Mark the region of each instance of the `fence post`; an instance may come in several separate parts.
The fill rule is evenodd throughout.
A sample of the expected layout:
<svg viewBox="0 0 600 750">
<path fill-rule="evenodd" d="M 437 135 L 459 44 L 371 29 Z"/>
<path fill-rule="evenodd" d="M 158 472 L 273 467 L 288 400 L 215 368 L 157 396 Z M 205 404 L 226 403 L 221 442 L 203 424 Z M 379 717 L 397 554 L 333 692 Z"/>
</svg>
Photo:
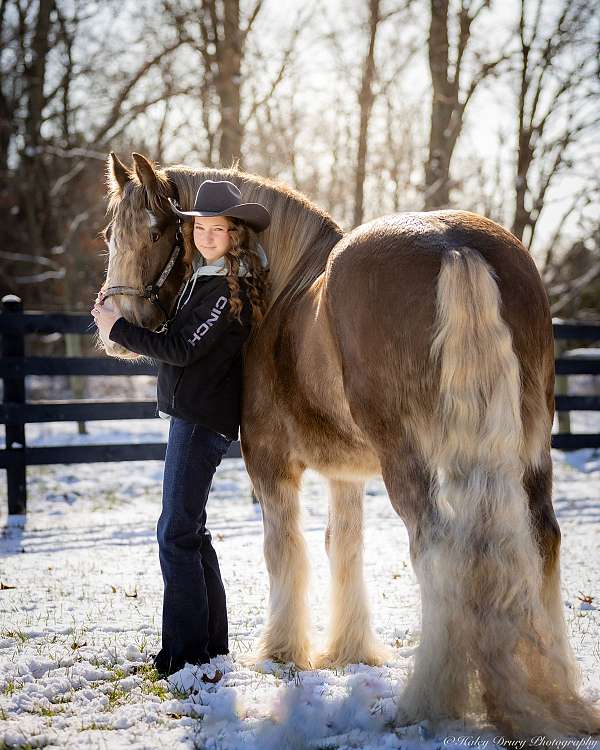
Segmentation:
<svg viewBox="0 0 600 750">
<path fill-rule="evenodd" d="M 16 424 L 9 424 L 5 425 L 6 443 L 6 450 L 14 455 L 17 460 L 15 464 L 7 468 L 8 510 L 9 515 L 25 515 L 27 498 L 26 493 L 25 431 L 25 426 L 23 422 Z M 5 403 L 25 404 L 25 375 L 4 378 L 3 399 Z M 18 331 L 2 334 L 0 338 L 2 343 L 2 355 L 8 357 L 24 357 L 25 348 L 24 344 L 25 340 L 23 331 Z M 8 294 L 2 298 L 2 312 L 22 313 L 23 307 L 21 299 L 15 295 Z"/>
<path fill-rule="evenodd" d="M 82 356 L 82 338 L 81 334 L 76 334 L 64 333 L 65 343 L 65 352 L 67 357 Z M 69 384 L 71 392 L 73 398 L 80 399 L 84 398 L 85 388 L 84 381 L 82 377 L 78 375 L 71 375 L 69 378 Z M 87 434 L 86 423 L 83 421 L 78 421 L 78 434 Z"/>
<path fill-rule="evenodd" d="M 570 412 L 558 412 L 558 432 L 562 434 L 567 434 L 571 433 L 571 421 Z M 558 375 L 555 379 L 555 395 L 568 395 L 568 375 Z M 560 340 L 555 340 L 555 358 L 560 357 L 567 348 L 567 342 Z"/>
</svg>

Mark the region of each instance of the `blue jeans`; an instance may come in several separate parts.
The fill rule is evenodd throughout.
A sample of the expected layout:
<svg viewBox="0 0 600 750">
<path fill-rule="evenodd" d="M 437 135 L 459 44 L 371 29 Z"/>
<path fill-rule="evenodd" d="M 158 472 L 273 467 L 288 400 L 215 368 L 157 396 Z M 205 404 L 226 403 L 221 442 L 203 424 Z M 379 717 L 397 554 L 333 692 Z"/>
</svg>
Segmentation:
<svg viewBox="0 0 600 750">
<path fill-rule="evenodd" d="M 159 556 L 164 585 L 162 628 L 162 648 L 155 658 L 155 665 L 160 672 L 171 673 L 179 669 L 187 662 L 200 664 L 219 654 L 228 653 L 228 631 L 225 593 L 216 554 L 211 542 L 210 532 L 206 528 L 206 504 L 215 471 L 230 444 L 229 439 L 202 426 L 171 416 L 164 471 L 162 511 L 157 526 Z"/>
</svg>

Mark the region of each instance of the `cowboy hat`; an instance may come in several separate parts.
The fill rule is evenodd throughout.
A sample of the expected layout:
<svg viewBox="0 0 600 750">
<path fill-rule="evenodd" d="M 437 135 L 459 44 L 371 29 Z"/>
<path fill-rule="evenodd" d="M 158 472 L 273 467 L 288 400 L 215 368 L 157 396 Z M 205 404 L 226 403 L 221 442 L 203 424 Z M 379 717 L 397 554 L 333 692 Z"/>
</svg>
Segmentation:
<svg viewBox="0 0 600 750">
<path fill-rule="evenodd" d="M 194 217 L 228 216 L 242 219 L 257 233 L 267 228 L 270 223 L 271 217 L 270 213 L 262 204 L 254 203 L 242 203 L 242 197 L 239 188 L 231 182 L 225 180 L 221 181 L 205 180 L 199 187 L 196 195 L 193 209 L 189 211 L 181 211 L 173 201 L 169 199 L 173 211 L 185 221 L 193 221 Z"/>
</svg>

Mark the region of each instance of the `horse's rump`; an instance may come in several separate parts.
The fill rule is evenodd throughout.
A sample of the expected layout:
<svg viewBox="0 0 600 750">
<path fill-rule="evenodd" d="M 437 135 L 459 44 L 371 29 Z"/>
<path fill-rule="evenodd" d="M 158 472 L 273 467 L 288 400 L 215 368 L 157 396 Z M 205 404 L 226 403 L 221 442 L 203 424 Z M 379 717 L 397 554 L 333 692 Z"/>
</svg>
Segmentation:
<svg viewBox="0 0 600 750">
<path fill-rule="evenodd" d="M 430 347 L 435 334 L 437 309 L 437 284 L 443 258 L 467 246 L 479 252 L 496 278 L 502 301 L 501 314 L 510 331 L 524 386 L 522 395 L 526 434 L 540 428 L 539 418 L 542 413 L 543 435 L 538 442 L 547 442 L 553 383 L 553 350 L 549 311 L 543 286 L 533 262 L 521 244 L 511 235 L 493 222 L 465 212 L 447 211 L 435 213 L 398 215 L 376 220 L 346 235 L 333 251 L 327 266 L 325 299 L 338 344 L 346 394 L 355 419 L 370 432 L 371 440 L 388 445 L 390 435 L 407 429 L 424 437 L 435 429 L 430 417 L 435 413 L 439 389 L 439 364 L 430 357 Z M 422 446 L 428 454 L 435 446 Z M 409 424 L 413 419 L 420 423 L 411 428 Z M 369 429 L 369 424 L 378 424 L 377 430 Z M 539 392 L 547 395 L 540 403 Z"/>
</svg>

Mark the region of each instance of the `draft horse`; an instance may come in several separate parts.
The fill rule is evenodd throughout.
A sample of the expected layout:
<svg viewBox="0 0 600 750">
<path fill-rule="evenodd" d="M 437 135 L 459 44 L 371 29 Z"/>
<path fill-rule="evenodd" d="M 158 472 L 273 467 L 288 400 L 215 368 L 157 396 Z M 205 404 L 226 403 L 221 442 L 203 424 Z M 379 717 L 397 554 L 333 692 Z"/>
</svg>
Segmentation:
<svg viewBox="0 0 600 750">
<path fill-rule="evenodd" d="M 109 256 L 105 287 L 122 287 L 113 296 L 118 309 L 131 322 L 153 329 L 162 324 L 192 263 L 178 248 L 175 219 L 167 202 L 173 196 L 187 209 L 204 179 L 228 179 L 238 185 L 245 201 L 257 201 L 269 207 L 274 220 L 261 238 L 270 262 L 271 295 L 267 315 L 252 333 L 246 352 L 241 441 L 246 466 L 261 503 L 264 520 L 264 550 L 270 581 L 269 617 L 259 647 L 259 657 L 294 662 L 300 667 L 382 663 L 388 653 L 373 634 L 362 573 L 363 488 L 366 478 L 382 475 L 392 505 L 408 528 L 411 561 L 419 581 L 422 602 L 420 646 L 397 713 L 399 724 L 463 716 L 475 709 L 508 733 L 591 732 L 599 726 L 598 713 L 577 693 L 577 669 L 567 638 L 560 591 L 559 555 L 560 531 L 552 508 L 550 438 L 553 415 L 553 338 L 547 297 L 533 261 L 521 243 L 500 225 L 465 210 L 399 214 L 379 218 L 344 234 L 334 220 L 293 189 L 238 170 L 159 168 L 137 153 L 129 169 L 112 153 L 108 165 L 110 223 L 107 232 Z M 308 643 L 308 561 L 300 524 L 299 483 L 308 466 L 329 480 L 329 521 L 326 536 L 332 579 L 331 627 L 328 649 L 314 660 Z M 106 353 L 118 357 L 137 356 L 105 340 Z"/>
</svg>

